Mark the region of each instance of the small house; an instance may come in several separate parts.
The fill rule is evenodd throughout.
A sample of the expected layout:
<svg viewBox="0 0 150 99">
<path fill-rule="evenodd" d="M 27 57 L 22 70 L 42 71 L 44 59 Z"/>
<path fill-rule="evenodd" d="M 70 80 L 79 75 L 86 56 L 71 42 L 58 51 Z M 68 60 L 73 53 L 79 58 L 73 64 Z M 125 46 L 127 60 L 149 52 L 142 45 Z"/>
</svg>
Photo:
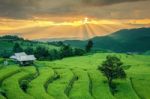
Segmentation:
<svg viewBox="0 0 150 99">
<path fill-rule="evenodd" d="M 12 56 L 10 58 L 17 62 L 21 65 L 25 65 L 23 66 L 28 65 L 33 64 L 33 63 L 36 59 L 34 55 L 28 55 L 24 52 L 19 52 L 21 53 L 16 53 Z"/>
</svg>

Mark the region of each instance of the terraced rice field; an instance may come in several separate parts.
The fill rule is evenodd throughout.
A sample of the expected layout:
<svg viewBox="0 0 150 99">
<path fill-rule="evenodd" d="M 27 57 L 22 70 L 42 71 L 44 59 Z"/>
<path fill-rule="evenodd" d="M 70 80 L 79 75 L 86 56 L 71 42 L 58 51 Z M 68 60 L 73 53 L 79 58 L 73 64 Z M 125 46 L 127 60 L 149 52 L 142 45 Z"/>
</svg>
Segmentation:
<svg viewBox="0 0 150 99">
<path fill-rule="evenodd" d="M 124 80 L 116 80 L 113 82 L 117 83 L 117 93 L 114 94 L 116 95 L 112 95 L 108 86 L 106 78 L 95 68 L 98 63 L 96 60 L 102 59 L 102 55 L 100 54 L 94 54 L 94 55 L 79 57 L 70 58 L 54 62 L 44 62 L 44 64 L 40 63 L 38 63 L 42 66 L 36 67 L 32 66 L 26 67 L 20 67 L 14 66 L 4 67 L 0 69 L 0 99 L 150 99 L 150 94 L 149 96 L 150 88 L 150 83 L 149 85 L 150 77 L 150 64 L 148 61 L 150 57 L 146 56 L 132 56 L 127 58 L 126 56 L 121 54 L 122 58 L 125 62 L 125 64 L 133 65 L 128 69 L 126 70 L 128 78 Z M 84 66 L 81 65 L 85 62 Z M 136 64 L 137 68 L 134 66 Z M 77 65 L 77 61 L 79 62 Z M 105 56 L 104 54 L 103 57 Z M 64 65 L 67 64 L 69 65 Z"/>
</svg>

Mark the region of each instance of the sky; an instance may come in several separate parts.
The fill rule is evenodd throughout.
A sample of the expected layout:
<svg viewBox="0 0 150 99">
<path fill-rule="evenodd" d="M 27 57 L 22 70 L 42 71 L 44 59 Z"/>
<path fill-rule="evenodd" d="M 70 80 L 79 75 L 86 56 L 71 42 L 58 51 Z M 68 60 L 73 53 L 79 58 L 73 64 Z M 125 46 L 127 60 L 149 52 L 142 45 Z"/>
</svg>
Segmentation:
<svg viewBox="0 0 150 99">
<path fill-rule="evenodd" d="M 96 36 L 101 36 L 110 34 L 121 29 L 125 29 L 145 27 L 150 27 L 150 0 L 0 0 L 0 35 L 17 35 L 23 37 L 27 39 L 39 39 L 58 38 L 56 39 L 62 38 L 83 39 L 87 39 Z"/>
</svg>

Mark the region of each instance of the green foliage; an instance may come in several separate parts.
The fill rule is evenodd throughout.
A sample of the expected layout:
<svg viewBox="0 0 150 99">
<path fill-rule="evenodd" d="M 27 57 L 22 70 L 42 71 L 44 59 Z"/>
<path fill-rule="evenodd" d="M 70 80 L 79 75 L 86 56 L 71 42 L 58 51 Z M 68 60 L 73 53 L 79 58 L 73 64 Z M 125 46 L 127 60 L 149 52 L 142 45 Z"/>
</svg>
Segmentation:
<svg viewBox="0 0 150 99">
<path fill-rule="evenodd" d="M 20 45 L 19 43 L 15 43 L 14 47 L 13 48 L 13 52 L 16 53 L 24 51 L 23 50 L 23 49 Z"/>
<path fill-rule="evenodd" d="M 86 52 L 90 52 L 93 46 L 93 41 L 91 40 L 89 40 L 85 48 Z"/>
<path fill-rule="evenodd" d="M 3 64 L 5 59 L 4 58 L 0 58 L 0 64 Z"/>
<path fill-rule="evenodd" d="M 99 68 L 105 76 L 109 79 L 124 78 L 126 77 L 126 75 L 122 67 L 123 64 L 119 58 L 115 56 L 107 56 L 106 59 L 107 60 L 103 62 L 101 67 Z"/>
<path fill-rule="evenodd" d="M 71 46 L 69 45 L 64 45 L 64 47 L 63 45 L 61 49 L 62 57 L 66 57 L 73 56 L 73 50 Z"/>
<path fill-rule="evenodd" d="M 46 47 L 38 46 L 35 51 L 35 55 L 37 59 L 38 58 L 40 60 L 44 59 L 48 59 L 49 56 L 49 52 L 47 48 Z"/>
<path fill-rule="evenodd" d="M 12 52 L 5 49 L 1 52 L 0 56 L 4 58 L 9 58 L 12 54 Z"/>
<path fill-rule="evenodd" d="M 61 41 L 56 42 L 58 41 L 54 42 L 48 42 L 49 45 L 52 45 L 60 47 L 60 46 L 64 46 L 65 44 Z"/>
<path fill-rule="evenodd" d="M 30 55 L 31 54 L 35 54 L 36 58 L 39 60 L 52 60 L 61 59 L 65 57 L 76 56 L 85 54 L 83 50 L 78 48 L 74 48 L 68 45 L 63 44 L 63 42 L 51 42 L 53 43 L 49 42 L 47 43 L 34 41 L 24 40 L 23 39 L 16 36 L 3 36 L 5 37 L 0 37 L 0 40 L 2 40 L 0 43 L 0 56 L 4 58 L 8 58 L 15 53 L 21 52 L 25 52 Z"/>
<path fill-rule="evenodd" d="M 28 87 L 29 81 L 27 80 L 22 80 L 20 83 L 20 85 L 22 89 L 22 90 L 26 92 L 26 91 Z"/>
<path fill-rule="evenodd" d="M 115 56 L 107 56 L 105 61 L 103 62 L 101 67 L 99 67 L 99 68 L 103 74 L 107 77 L 109 85 L 111 89 L 113 94 L 114 94 L 115 88 L 116 87 L 112 84 L 112 80 L 118 78 L 126 78 L 126 74 L 122 66 L 123 64 L 119 58 Z"/>
<path fill-rule="evenodd" d="M 11 41 L 24 40 L 23 38 L 16 36 L 9 35 L 5 35 L 5 36 L 0 37 L 0 40 Z"/>
<path fill-rule="evenodd" d="M 149 50 L 145 52 L 144 55 L 150 55 L 150 50 Z"/>
<path fill-rule="evenodd" d="M 99 50 L 103 49 L 104 50 L 110 50 L 114 52 L 144 52 L 150 50 L 150 44 L 147 42 L 150 42 L 150 28 L 139 28 L 137 29 L 126 29 L 120 30 L 109 35 L 105 36 L 95 37 L 91 39 L 93 41 L 94 45 L 92 49 L 95 50 L 99 51 Z M 85 46 L 88 42 L 88 40 L 80 41 L 82 40 L 68 40 L 63 42 L 69 44 L 72 46 L 73 46 L 81 48 L 85 48 Z"/>
<path fill-rule="evenodd" d="M 32 47 L 28 47 L 24 50 L 25 52 L 25 53 L 29 55 L 34 54 L 34 49 Z"/>
<path fill-rule="evenodd" d="M 38 46 L 35 50 L 34 53 L 37 59 L 40 60 L 52 60 L 61 59 L 67 57 L 74 56 L 83 55 L 85 53 L 84 50 L 77 48 L 72 48 L 72 47 L 68 45 L 64 45 L 60 47 L 62 48 L 59 50 L 54 49 L 50 50 L 46 47 L 42 46 Z"/>
<path fill-rule="evenodd" d="M 85 54 L 85 51 L 84 50 L 79 48 L 75 48 L 74 51 L 74 55 L 81 56 Z"/>
</svg>

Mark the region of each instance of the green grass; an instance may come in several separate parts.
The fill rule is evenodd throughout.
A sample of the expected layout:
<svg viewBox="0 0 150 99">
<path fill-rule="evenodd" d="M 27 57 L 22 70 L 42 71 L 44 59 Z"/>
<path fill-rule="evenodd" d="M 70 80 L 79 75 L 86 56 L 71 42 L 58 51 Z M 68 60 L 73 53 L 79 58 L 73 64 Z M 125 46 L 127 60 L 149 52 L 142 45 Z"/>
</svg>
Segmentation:
<svg viewBox="0 0 150 99">
<path fill-rule="evenodd" d="M 52 62 L 48 61 L 38 61 L 35 63 L 39 64 L 43 64 L 47 66 L 49 66 L 53 68 L 72 68 L 70 69 L 74 68 L 89 69 L 97 69 L 98 66 L 105 60 L 107 55 L 115 55 L 119 57 L 124 63 L 124 65 L 130 65 L 132 66 L 130 70 L 132 73 L 132 70 L 136 72 L 139 71 L 141 71 L 141 69 L 145 70 L 149 72 L 149 70 L 148 71 L 146 67 L 147 65 L 149 69 L 150 62 L 149 63 L 150 59 L 150 56 L 144 55 L 130 55 L 115 53 L 96 53 L 94 54 L 82 56 L 71 57 L 62 59 L 63 60 L 50 61 Z M 144 69 L 143 67 L 144 65 Z"/>
<path fill-rule="evenodd" d="M 79 69 L 78 70 L 74 70 L 75 75 L 77 78 L 73 85 L 72 89 L 69 96 L 70 98 L 71 99 L 93 99 L 93 98 L 90 93 L 90 83 L 88 75 L 86 71 Z"/>
<path fill-rule="evenodd" d="M 55 99 L 68 99 L 67 95 L 69 90 L 70 90 L 70 86 L 69 88 L 70 84 L 71 80 L 72 81 L 74 76 L 72 72 L 70 71 L 72 70 L 66 69 L 58 69 L 60 70 L 56 70 L 58 77 L 56 80 L 49 84 L 48 89 L 48 93 L 52 95 Z"/>
<path fill-rule="evenodd" d="M 149 85 L 150 87 L 150 74 L 146 74 L 144 75 L 140 74 L 139 76 L 139 74 L 137 75 L 131 79 L 132 84 L 135 91 L 136 91 L 140 98 L 145 99 L 149 99 L 150 97 L 150 93 L 149 95 L 150 89 Z"/>
<path fill-rule="evenodd" d="M 111 93 L 107 83 L 106 80 L 107 79 L 103 77 L 103 75 L 99 72 L 101 71 L 95 70 L 91 70 L 87 71 L 89 72 L 90 77 L 92 81 L 92 94 L 95 99 L 115 99 Z"/>
<path fill-rule="evenodd" d="M 145 75 L 143 76 L 141 77 L 144 78 L 146 77 L 144 76 L 148 74 L 150 74 L 150 56 L 146 55 L 130 55 L 115 53 L 95 53 L 97 54 L 86 55 L 88 56 L 73 57 L 67 58 L 60 60 L 53 61 L 51 62 L 46 61 L 38 62 L 37 60 L 37 64 L 49 66 L 52 68 L 59 69 L 73 69 L 78 68 L 79 70 L 83 70 L 82 69 L 90 71 L 91 70 L 96 70 L 100 65 L 105 59 L 107 55 L 115 55 L 119 57 L 124 63 L 124 67 L 126 70 L 127 75 L 127 79 L 128 79 L 134 75 L 136 74 L 138 75 L 134 77 L 138 79 L 139 79 L 140 75 Z M 136 93 L 134 89 L 132 87 L 130 81 L 126 80 L 122 80 L 118 81 L 117 87 L 119 91 L 115 96 L 115 97 L 119 99 L 124 98 L 130 99 L 133 98 L 138 98 Z M 108 88 L 105 87 L 107 87 L 107 83 L 106 86 L 103 82 L 104 85 L 101 86 L 105 86 L 104 89 L 99 87 L 98 88 L 94 90 L 93 95 L 97 93 L 98 94 L 98 89 L 101 90 L 103 90 L 102 95 L 104 94 L 108 94 L 109 92 Z M 96 83 L 95 79 L 93 83 L 96 86 L 100 86 L 102 78 L 100 77 L 95 76 L 95 78 L 97 78 L 100 83 Z M 150 89 L 146 86 L 148 86 L 150 85 L 145 82 L 150 80 L 145 79 L 143 86 L 142 85 L 143 89 L 148 90 Z M 147 98 L 149 95 L 148 93 L 145 93 L 145 95 L 139 90 L 136 90 L 144 96 Z M 138 86 L 138 81 L 136 85 Z M 105 95 L 106 97 L 110 95 Z M 139 89 L 141 87 L 137 88 Z M 130 92 L 129 93 L 129 94 L 126 93 Z M 98 97 L 98 95 L 96 96 Z M 97 92 L 96 91 L 97 89 Z"/>
<path fill-rule="evenodd" d="M 15 74 L 3 81 L 2 86 L 2 88 L 4 88 L 6 95 L 8 99 L 34 99 L 33 97 L 27 94 L 20 88 L 20 84 L 21 80 L 26 79 L 26 78 L 31 76 L 32 75 L 36 73 L 36 71 L 34 67 L 26 67 L 28 68 L 23 68 L 19 73 Z"/>
<path fill-rule="evenodd" d="M 137 95 L 132 87 L 132 86 L 129 79 L 125 79 L 127 80 L 116 80 L 115 83 L 119 83 L 117 85 L 117 93 L 115 95 L 116 99 L 139 99 L 138 95 Z"/>
<path fill-rule="evenodd" d="M 5 99 L 5 97 L 1 95 L 1 92 L 5 92 L 4 91 L 1 87 L 1 84 L 3 80 L 16 73 L 19 72 L 19 67 L 13 66 L 11 67 L 2 68 L 0 71 L 0 98 L 1 99 Z"/>
<path fill-rule="evenodd" d="M 84 56 L 74 57 L 65 58 L 61 60 L 51 61 L 36 61 L 36 65 L 38 66 L 39 74 L 36 78 L 32 79 L 30 79 L 29 85 L 27 90 L 27 94 L 24 92 L 27 95 L 33 96 L 36 99 L 90 99 L 139 99 L 137 98 L 149 99 L 150 86 L 149 81 L 150 83 L 150 56 L 146 55 L 130 55 L 115 53 L 97 53 L 88 55 Z M 97 70 L 98 66 L 104 61 L 106 56 L 111 54 L 111 55 L 115 55 L 121 58 L 121 59 L 124 63 L 124 67 L 127 74 L 127 79 L 125 80 L 113 80 L 115 81 L 118 92 L 113 96 L 112 96 L 107 83 L 107 79 Z M 2 81 L 6 82 L 9 78 L 10 80 L 9 85 L 12 91 L 21 89 L 20 86 L 13 89 L 11 87 L 15 88 L 10 83 L 15 82 L 15 85 L 17 85 L 18 80 L 14 81 L 10 79 L 17 74 L 24 75 L 24 72 L 28 73 L 27 72 L 31 69 L 28 69 L 29 67 L 24 68 L 20 70 L 18 66 L 9 66 L 5 67 L 4 65 L 0 70 L 0 81 Z M 3 90 L 4 88 L 11 90 L 7 87 L 3 86 Z M 6 91 L 6 95 L 7 95 L 11 92 Z M 58 77 L 54 78 L 55 76 L 53 75 L 58 75 Z M 78 79 L 73 79 L 74 77 L 78 77 Z M 16 93 L 14 93 L 15 96 L 19 95 Z M 19 69 L 21 73 L 16 73 L 18 72 Z M 10 99 L 14 99 L 12 98 L 7 98 Z M 19 77 L 16 77 L 19 79 L 20 75 Z M 130 78 L 132 78 L 131 80 L 130 82 Z"/>
<path fill-rule="evenodd" d="M 29 83 L 29 88 L 27 89 L 27 93 L 28 93 L 34 97 L 36 99 L 52 99 L 54 98 L 47 93 L 47 89 L 46 89 L 45 85 L 51 78 L 52 80 L 53 75 L 54 77 L 54 71 L 50 68 L 46 67 L 42 67 L 40 68 L 39 69 L 39 76 L 33 80 Z"/>
<path fill-rule="evenodd" d="M 6 99 L 4 96 L 0 95 L 0 99 Z"/>
<path fill-rule="evenodd" d="M 6 67 L 0 70 L 0 84 L 1 82 L 2 81 L 6 78 L 18 72 L 19 71 L 19 67 L 15 66 L 9 66 L 11 67 Z"/>
<path fill-rule="evenodd" d="M 3 64 L 4 60 L 3 58 L 0 58 L 0 65 Z"/>
</svg>

